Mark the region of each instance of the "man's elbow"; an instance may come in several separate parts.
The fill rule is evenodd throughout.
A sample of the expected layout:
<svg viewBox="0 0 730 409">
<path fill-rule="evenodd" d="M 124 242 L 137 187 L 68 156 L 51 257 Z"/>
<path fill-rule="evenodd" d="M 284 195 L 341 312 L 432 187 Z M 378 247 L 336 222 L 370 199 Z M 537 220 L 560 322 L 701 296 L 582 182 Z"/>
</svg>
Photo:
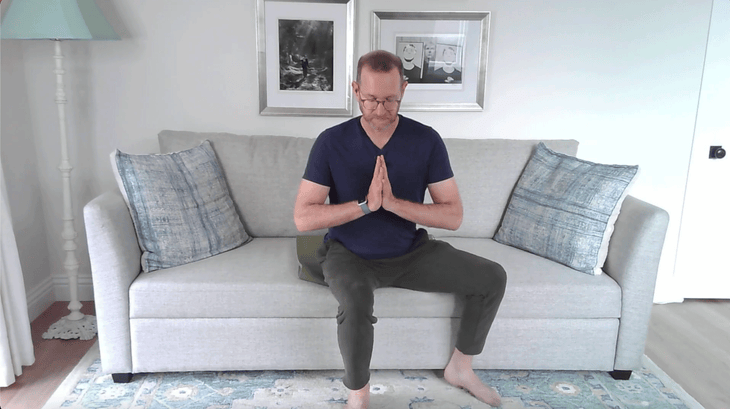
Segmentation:
<svg viewBox="0 0 730 409">
<path fill-rule="evenodd" d="M 463 221 L 463 208 L 462 206 L 458 206 L 456 211 L 453 217 L 453 219 L 452 223 L 450 227 L 450 230 L 455 231 L 459 229 Z"/>
<path fill-rule="evenodd" d="M 299 232 L 306 232 L 307 230 L 305 224 L 299 219 L 295 217 L 294 221 L 296 227 Z"/>
<path fill-rule="evenodd" d="M 447 228 L 450 230 L 455 231 L 459 229 L 461 225 L 463 220 L 462 216 L 458 215 L 460 216 L 455 217 L 453 221 L 449 227 Z"/>
<path fill-rule="evenodd" d="M 318 225 L 316 221 L 313 217 L 296 213 L 295 212 L 294 221 L 296 227 L 299 232 L 307 232 L 317 230 L 323 228 Z"/>
<path fill-rule="evenodd" d="M 316 229 L 312 224 L 312 223 L 307 221 L 307 218 L 297 217 L 296 216 L 294 220 L 296 228 L 300 232 L 306 232 L 311 231 Z"/>
<path fill-rule="evenodd" d="M 305 218 L 301 215 L 301 211 L 298 210 L 300 209 L 295 209 L 294 214 L 294 222 L 296 227 L 299 232 L 305 232 L 312 229 L 309 229 L 306 222 L 306 218 Z"/>
</svg>

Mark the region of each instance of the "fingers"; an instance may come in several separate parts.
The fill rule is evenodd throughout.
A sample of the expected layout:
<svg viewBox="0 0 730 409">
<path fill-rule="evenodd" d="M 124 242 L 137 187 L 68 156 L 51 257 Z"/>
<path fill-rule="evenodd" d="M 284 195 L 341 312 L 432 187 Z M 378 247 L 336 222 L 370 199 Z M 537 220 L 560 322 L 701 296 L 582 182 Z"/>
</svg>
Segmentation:
<svg viewBox="0 0 730 409">
<path fill-rule="evenodd" d="M 385 196 L 389 197 L 392 196 L 385 160 L 383 155 L 376 156 L 376 162 L 372 182 L 368 194 L 368 200 L 370 209 L 374 211 L 380 208 L 384 203 L 383 201 Z"/>
<path fill-rule="evenodd" d="M 378 182 L 382 182 L 383 178 L 383 167 L 382 156 L 376 156 L 376 161 L 373 178 L 373 183 Z"/>
<path fill-rule="evenodd" d="M 372 180 L 370 188 L 368 194 L 368 205 L 371 211 L 375 211 L 379 209 L 382 205 L 383 175 L 383 168 L 380 157 L 377 157 Z"/>
<path fill-rule="evenodd" d="M 386 203 L 384 203 L 392 198 L 392 188 L 389 179 L 387 168 L 384 158 L 385 157 L 381 157 L 382 182 L 382 186 L 383 204 L 385 207 Z"/>
<path fill-rule="evenodd" d="M 380 155 L 378 158 L 380 165 L 379 167 L 380 171 L 380 175 L 383 179 L 386 173 L 384 157 L 383 155 Z"/>
<path fill-rule="evenodd" d="M 373 176 L 372 184 L 375 184 L 382 181 L 382 168 L 380 160 L 380 156 L 379 155 L 376 159 L 376 163 Z"/>
<path fill-rule="evenodd" d="M 390 185 L 388 173 L 387 168 L 387 166 L 383 155 L 382 155 L 378 157 L 378 158 L 381 174 L 381 178 L 383 185 L 383 190 L 386 190 Z"/>
</svg>

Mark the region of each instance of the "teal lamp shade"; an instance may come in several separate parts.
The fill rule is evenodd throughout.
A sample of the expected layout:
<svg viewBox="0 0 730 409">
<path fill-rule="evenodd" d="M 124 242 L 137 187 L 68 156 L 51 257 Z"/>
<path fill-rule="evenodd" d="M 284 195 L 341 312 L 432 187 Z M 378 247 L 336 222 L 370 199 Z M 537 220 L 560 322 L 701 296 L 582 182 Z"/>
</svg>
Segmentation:
<svg viewBox="0 0 730 409">
<path fill-rule="evenodd" d="M 102 14 L 94 0 L 12 0 L 2 20 L 0 27 L 2 39 L 47 39 L 70 40 L 121 40 Z"/>
</svg>

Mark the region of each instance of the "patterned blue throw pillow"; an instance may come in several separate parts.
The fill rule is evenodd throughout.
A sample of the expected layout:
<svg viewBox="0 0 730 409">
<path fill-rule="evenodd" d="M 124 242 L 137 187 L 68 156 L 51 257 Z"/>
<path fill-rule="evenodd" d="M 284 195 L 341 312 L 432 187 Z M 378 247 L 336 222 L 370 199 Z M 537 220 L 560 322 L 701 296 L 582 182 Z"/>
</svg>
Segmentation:
<svg viewBox="0 0 730 409">
<path fill-rule="evenodd" d="M 542 256 L 588 274 L 599 275 L 607 256 L 609 241 L 623 201 L 638 171 L 638 166 L 608 165 L 594 163 L 555 152 L 540 143 L 527 164 L 512 194 L 502 222 L 494 238 L 498 242 Z"/>
<path fill-rule="evenodd" d="M 188 150 L 168 154 L 134 155 L 124 153 L 118 150 L 112 154 L 112 163 L 120 190 L 129 208 L 143 254 L 141 262 L 143 271 L 147 272 L 197 261 L 236 248 L 253 240 L 244 229 L 229 193 L 228 186 L 210 142 L 206 140 L 196 147 Z"/>
</svg>

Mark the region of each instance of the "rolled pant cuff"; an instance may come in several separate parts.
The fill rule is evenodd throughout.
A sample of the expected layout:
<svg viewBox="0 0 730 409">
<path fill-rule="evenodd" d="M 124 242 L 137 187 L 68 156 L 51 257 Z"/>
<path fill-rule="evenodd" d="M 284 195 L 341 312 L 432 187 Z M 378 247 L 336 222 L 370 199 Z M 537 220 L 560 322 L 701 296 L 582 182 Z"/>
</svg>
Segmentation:
<svg viewBox="0 0 730 409">
<path fill-rule="evenodd" d="M 353 380 L 348 379 L 347 374 L 343 379 L 343 384 L 350 390 L 357 390 L 361 389 L 367 385 L 369 383 L 370 373 L 368 372 L 367 376 L 363 378 L 359 379 L 353 381 Z"/>
<path fill-rule="evenodd" d="M 473 356 L 481 354 L 483 350 L 484 346 L 483 344 L 479 345 L 466 345 L 462 347 L 462 346 L 457 343 L 455 348 L 465 355 L 468 355 Z"/>
</svg>

